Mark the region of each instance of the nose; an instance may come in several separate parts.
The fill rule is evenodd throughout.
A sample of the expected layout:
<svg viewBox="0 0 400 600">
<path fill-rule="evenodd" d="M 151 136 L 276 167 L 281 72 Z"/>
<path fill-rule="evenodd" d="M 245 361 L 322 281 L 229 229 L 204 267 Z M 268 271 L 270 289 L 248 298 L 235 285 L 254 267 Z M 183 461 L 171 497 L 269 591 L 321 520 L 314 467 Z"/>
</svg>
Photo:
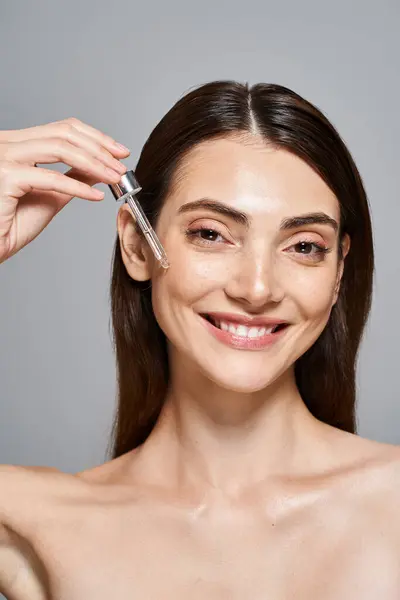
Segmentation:
<svg viewBox="0 0 400 600">
<path fill-rule="evenodd" d="M 264 247 L 258 251 L 249 251 L 236 258 L 236 263 L 231 272 L 231 276 L 228 281 L 225 287 L 225 292 L 229 298 L 244 305 L 248 311 L 259 311 L 267 305 L 271 303 L 278 303 L 284 298 L 284 289 L 278 273 L 278 265 L 276 260 Z"/>
</svg>

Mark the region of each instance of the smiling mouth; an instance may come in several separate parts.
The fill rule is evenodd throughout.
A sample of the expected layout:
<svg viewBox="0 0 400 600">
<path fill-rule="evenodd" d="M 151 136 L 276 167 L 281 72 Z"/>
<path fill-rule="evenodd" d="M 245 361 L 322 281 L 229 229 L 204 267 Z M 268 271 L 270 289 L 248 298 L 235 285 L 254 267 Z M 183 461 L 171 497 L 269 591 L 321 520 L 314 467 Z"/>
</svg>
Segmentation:
<svg viewBox="0 0 400 600">
<path fill-rule="evenodd" d="M 252 339 L 259 339 L 265 336 L 269 336 L 287 327 L 289 323 L 280 323 L 276 325 L 267 327 L 268 326 L 249 326 L 237 323 L 234 323 L 229 321 L 219 320 L 207 314 L 201 314 L 200 316 L 210 323 L 216 328 L 222 331 L 229 333 L 234 336 Z"/>
</svg>

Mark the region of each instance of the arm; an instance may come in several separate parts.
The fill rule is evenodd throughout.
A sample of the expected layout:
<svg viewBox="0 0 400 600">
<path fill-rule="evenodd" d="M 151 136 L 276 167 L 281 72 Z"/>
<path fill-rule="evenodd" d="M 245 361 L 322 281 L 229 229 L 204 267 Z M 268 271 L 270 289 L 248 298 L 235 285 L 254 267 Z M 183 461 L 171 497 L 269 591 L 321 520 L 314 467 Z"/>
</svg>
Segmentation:
<svg viewBox="0 0 400 600">
<path fill-rule="evenodd" d="M 43 600 L 47 598 L 43 574 L 44 568 L 34 551 L 29 530 L 26 524 L 33 520 L 28 513 L 29 506 L 37 506 L 38 494 L 41 498 L 48 488 L 46 473 L 53 473 L 57 469 L 41 467 L 25 467 L 10 465 L 0 465 L 0 593 L 4 595 L 11 600 Z"/>
<path fill-rule="evenodd" d="M 8 517 L 10 510 L 7 500 L 10 496 L 8 492 L 16 483 L 15 479 L 19 477 L 18 468 L 11 465 L 0 465 L 0 593 L 4 594 L 8 597 L 12 597 L 12 588 L 21 566 L 21 558 L 18 554 L 18 550 L 16 546 L 16 539 L 8 525 Z"/>
</svg>

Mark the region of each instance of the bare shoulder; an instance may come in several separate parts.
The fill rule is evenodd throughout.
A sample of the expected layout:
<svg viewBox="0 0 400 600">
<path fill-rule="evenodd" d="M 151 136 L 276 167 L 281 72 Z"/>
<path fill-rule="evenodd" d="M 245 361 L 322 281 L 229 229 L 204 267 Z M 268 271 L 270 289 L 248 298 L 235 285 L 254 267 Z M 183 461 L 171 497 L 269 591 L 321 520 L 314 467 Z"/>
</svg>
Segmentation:
<svg viewBox="0 0 400 600">
<path fill-rule="evenodd" d="M 400 551 L 400 446 L 367 439 L 354 435 L 354 442 L 355 454 L 360 457 L 359 468 L 355 469 L 355 477 L 350 477 L 349 482 L 357 488 L 362 499 L 367 507 L 373 521 L 389 527 L 389 531 L 394 535 Z"/>
<path fill-rule="evenodd" d="M 10 530 L 24 535 L 25 530 L 29 531 L 36 521 L 40 521 L 40 517 L 48 512 L 49 508 L 54 506 L 59 499 L 71 496 L 71 490 L 77 486 L 77 478 L 52 467 L 8 465 L 0 465 L 0 544 L 6 544 L 10 539 Z"/>
<path fill-rule="evenodd" d="M 383 488 L 396 503 L 396 507 L 397 511 L 400 511 L 400 446 L 391 444 L 381 443 L 377 443 L 376 467 L 378 471 Z"/>
<path fill-rule="evenodd" d="M 57 469 L 42 467 L 29 467 L 13 465 L 0 465 L 0 524 L 7 523 L 9 514 L 12 514 L 13 510 L 19 510 L 20 507 L 26 506 L 35 495 L 42 492 L 46 485 L 48 486 L 51 480 L 55 475 L 60 473 Z"/>
<path fill-rule="evenodd" d="M 366 438 L 356 434 L 340 430 L 324 424 L 324 441 L 329 449 L 330 465 L 327 471 L 327 477 L 334 499 L 345 510 L 346 506 L 361 518 L 365 518 L 370 525 L 382 526 L 388 534 L 397 536 L 400 550 L 400 446 Z"/>
<path fill-rule="evenodd" d="M 358 465 L 361 471 L 371 477 L 371 483 L 375 481 L 379 485 L 390 485 L 394 493 L 400 492 L 400 446 L 394 444 L 377 441 L 366 438 L 353 434 L 341 432 L 342 436 L 341 445 L 343 452 L 350 464 Z"/>
<path fill-rule="evenodd" d="M 360 437 L 358 437 L 360 448 L 365 451 L 365 455 L 367 459 L 366 464 L 380 476 L 382 483 L 385 481 L 392 486 L 394 492 L 400 492 L 400 446 L 393 444 L 381 442 Z"/>
<path fill-rule="evenodd" d="M 399 565 L 400 555 L 400 447 L 396 445 L 381 443 L 376 443 L 376 459 L 371 469 L 370 478 L 370 488 L 372 491 L 368 503 L 369 507 L 370 523 L 380 537 L 387 541 L 387 546 L 390 550 L 390 555 Z"/>
<path fill-rule="evenodd" d="M 29 525 L 30 520 L 40 520 L 41 516 L 49 515 L 49 509 L 54 511 L 67 509 L 80 502 L 89 489 L 90 477 L 85 482 L 85 477 L 81 477 L 77 474 L 67 473 L 53 467 L 36 466 L 0 465 L 0 526 L 5 525 L 12 526 L 17 523 Z M 5 535 L 3 527 L 0 534 Z"/>
<path fill-rule="evenodd" d="M 42 570 L 31 548 L 31 544 L 37 534 L 36 530 L 40 525 L 43 515 L 48 511 L 56 497 L 55 490 L 62 491 L 71 486 L 71 476 L 51 467 L 29 467 L 13 465 L 0 465 L 0 593 L 4 593 L 8 597 L 28 597 L 36 600 L 42 598 L 40 578 Z"/>
<path fill-rule="evenodd" d="M 30 528 L 34 521 L 40 522 L 50 514 L 58 514 L 71 512 L 77 506 L 82 507 L 86 500 L 93 501 L 95 484 L 104 484 L 104 488 L 112 487 L 116 484 L 120 483 L 126 470 L 127 457 L 123 456 L 92 468 L 73 474 L 64 472 L 52 467 L 34 466 L 0 465 L 0 540 L 9 537 L 6 527 L 18 527 L 23 533 L 23 527 Z"/>
</svg>

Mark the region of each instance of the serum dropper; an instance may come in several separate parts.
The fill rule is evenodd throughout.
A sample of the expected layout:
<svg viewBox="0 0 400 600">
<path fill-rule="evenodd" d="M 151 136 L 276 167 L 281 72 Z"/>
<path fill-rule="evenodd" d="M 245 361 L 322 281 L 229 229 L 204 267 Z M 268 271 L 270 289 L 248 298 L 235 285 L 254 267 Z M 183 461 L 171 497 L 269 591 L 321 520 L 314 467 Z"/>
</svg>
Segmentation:
<svg viewBox="0 0 400 600">
<path fill-rule="evenodd" d="M 149 222 L 136 196 L 136 195 L 142 188 L 137 180 L 133 170 L 128 170 L 125 174 L 121 176 L 120 182 L 116 184 L 108 184 L 113 194 L 116 201 L 123 200 L 128 203 L 131 209 L 137 223 L 149 244 L 156 258 L 164 269 L 168 269 L 170 266 L 164 249 L 158 237 Z"/>
</svg>

